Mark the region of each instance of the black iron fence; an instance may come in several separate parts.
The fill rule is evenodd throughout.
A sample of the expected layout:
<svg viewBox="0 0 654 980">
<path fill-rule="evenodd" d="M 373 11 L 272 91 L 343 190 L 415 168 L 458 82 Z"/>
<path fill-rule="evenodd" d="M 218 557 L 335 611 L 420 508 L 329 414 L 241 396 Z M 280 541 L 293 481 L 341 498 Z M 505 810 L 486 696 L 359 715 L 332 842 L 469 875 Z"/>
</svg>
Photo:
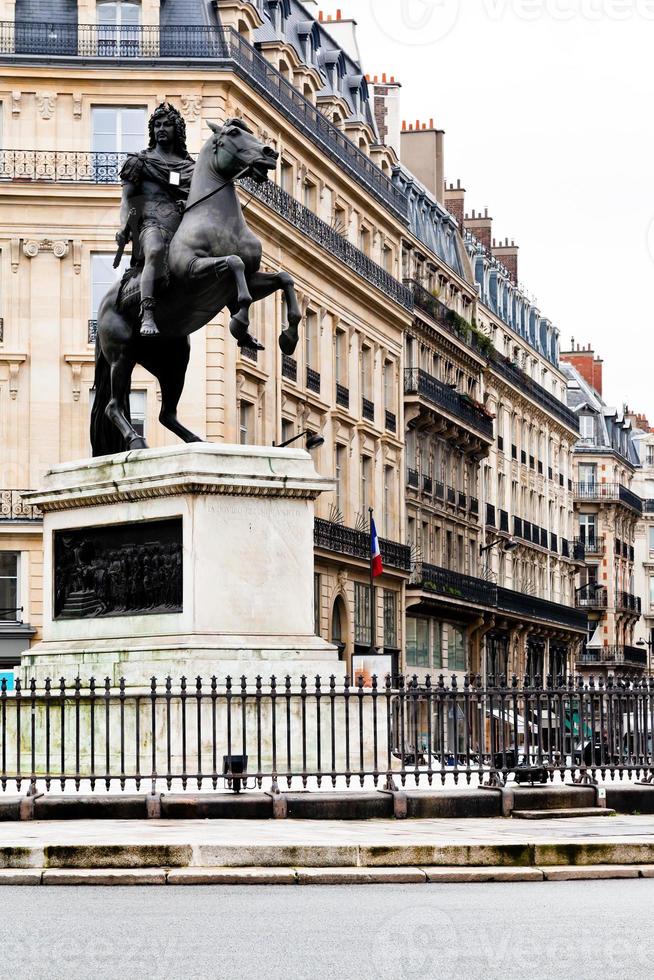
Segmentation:
<svg viewBox="0 0 654 980">
<path fill-rule="evenodd" d="M 598 501 L 611 501 L 620 502 L 640 514 L 643 512 L 643 500 L 626 487 L 617 483 L 584 482 L 572 484 L 575 498 L 579 500 Z"/>
<path fill-rule="evenodd" d="M 316 548 L 351 556 L 368 561 L 371 553 L 371 545 L 369 532 L 345 526 L 345 525 L 315 517 L 314 524 L 314 544 Z M 403 571 L 410 571 L 411 551 L 410 546 L 380 537 L 379 542 L 383 565 Z"/>
<path fill-rule="evenodd" d="M 579 428 L 578 418 L 572 410 L 528 375 L 518 366 L 494 349 L 490 362 L 492 368 L 506 380 L 515 385 L 516 387 L 573 431 L 578 432 Z"/>
<path fill-rule="evenodd" d="M 543 782 L 572 775 L 574 779 L 653 777 L 654 679 L 587 682 L 574 678 L 506 680 L 465 676 L 463 682 L 412 678 L 366 678 L 362 675 L 354 679 L 261 678 L 194 681 L 165 679 L 140 690 L 94 681 L 23 686 L 18 682 L 10 692 L 4 679 L 0 687 L 0 787 L 26 788 L 31 793 L 61 788 L 100 790 L 139 788 L 153 792 L 174 788 L 242 788 L 272 785 L 273 791 L 300 785 L 387 785 L 457 781 L 503 784 L 512 774 L 518 780 Z"/>
</svg>

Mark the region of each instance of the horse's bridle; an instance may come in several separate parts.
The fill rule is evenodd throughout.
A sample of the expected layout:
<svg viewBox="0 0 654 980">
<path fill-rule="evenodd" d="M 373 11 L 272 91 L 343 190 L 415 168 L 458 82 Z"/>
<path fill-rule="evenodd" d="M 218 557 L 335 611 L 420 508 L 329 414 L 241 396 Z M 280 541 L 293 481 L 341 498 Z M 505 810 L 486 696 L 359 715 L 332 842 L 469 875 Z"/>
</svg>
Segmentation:
<svg viewBox="0 0 654 980">
<path fill-rule="evenodd" d="M 195 201 L 191 204 L 186 206 L 184 210 L 184 214 L 188 212 L 201 203 L 202 203 L 218 193 L 226 187 L 233 183 L 245 175 L 250 168 L 250 164 L 241 171 L 207 194 Z"/>
</svg>

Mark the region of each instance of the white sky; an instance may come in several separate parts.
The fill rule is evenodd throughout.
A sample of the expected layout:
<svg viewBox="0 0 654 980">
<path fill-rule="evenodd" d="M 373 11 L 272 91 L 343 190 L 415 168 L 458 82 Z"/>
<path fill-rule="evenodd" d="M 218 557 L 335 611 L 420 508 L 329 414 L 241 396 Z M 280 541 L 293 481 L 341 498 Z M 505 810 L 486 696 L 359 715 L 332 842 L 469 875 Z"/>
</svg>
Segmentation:
<svg viewBox="0 0 654 980">
<path fill-rule="evenodd" d="M 604 361 L 604 395 L 609 404 L 645 411 L 654 425 L 652 318 L 650 295 L 654 273 L 654 66 L 654 0 L 320 0 L 319 6 L 333 15 L 340 6 L 344 15 L 356 18 L 364 69 L 368 74 L 394 73 L 402 83 L 402 115 L 410 121 L 433 119 L 446 133 L 446 179 L 460 179 L 467 190 L 466 210 L 489 208 L 495 238 L 513 237 L 519 246 L 519 278 L 541 309 L 560 329 L 562 349 L 568 348 L 572 335 L 578 343 L 591 343 Z"/>
</svg>

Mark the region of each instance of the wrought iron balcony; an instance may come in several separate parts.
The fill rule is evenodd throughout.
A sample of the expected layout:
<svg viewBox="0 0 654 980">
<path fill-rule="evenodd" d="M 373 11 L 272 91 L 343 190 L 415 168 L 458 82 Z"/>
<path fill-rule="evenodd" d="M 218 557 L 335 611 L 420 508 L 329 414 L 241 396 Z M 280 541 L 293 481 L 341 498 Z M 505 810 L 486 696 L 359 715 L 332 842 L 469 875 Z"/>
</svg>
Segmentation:
<svg viewBox="0 0 654 980">
<path fill-rule="evenodd" d="M 554 553 L 558 554 L 558 534 L 551 532 L 550 535 L 550 550 Z"/>
<path fill-rule="evenodd" d="M 486 524 L 495 528 L 496 524 L 496 510 L 494 505 L 487 503 L 486 506 Z"/>
<path fill-rule="evenodd" d="M 486 606 L 491 607 L 495 606 L 496 588 L 492 583 L 448 569 L 423 562 L 418 562 L 412 571 L 410 585 L 446 597 L 458 600 L 471 601 Z"/>
<path fill-rule="evenodd" d="M 349 389 L 345 386 L 339 383 L 336 383 L 336 402 L 338 406 L 349 409 Z"/>
<path fill-rule="evenodd" d="M 573 543 L 573 549 L 572 554 L 575 561 L 585 562 L 586 557 L 586 553 L 585 546 L 583 542 L 575 539 Z"/>
<path fill-rule="evenodd" d="M 499 609 L 506 613 L 550 623 L 581 632 L 586 630 L 586 616 L 584 612 L 559 603 L 496 586 L 494 583 L 420 561 L 413 568 L 409 585 L 443 597 L 475 603 L 486 607 Z"/>
<path fill-rule="evenodd" d="M 509 531 L 509 515 L 507 511 L 500 509 L 500 523 L 499 530 L 508 533 Z"/>
<path fill-rule="evenodd" d="M 453 487 L 447 486 L 447 502 L 453 505 L 456 503 L 456 492 Z"/>
<path fill-rule="evenodd" d="M 242 347 L 244 348 L 239 348 L 239 353 L 241 357 L 251 361 L 254 363 L 258 363 L 258 350 L 246 347 Z"/>
<path fill-rule="evenodd" d="M 322 519 L 316 518 L 314 522 L 314 544 L 316 548 L 349 556 L 366 561 L 370 560 L 370 535 L 366 532 Z M 384 566 L 407 572 L 411 570 L 411 550 L 409 546 L 381 538 L 380 547 Z"/>
<path fill-rule="evenodd" d="M 423 475 L 423 492 L 431 496 L 433 492 L 433 482 L 432 478 L 426 475 Z"/>
<path fill-rule="evenodd" d="M 579 431 L 579 424 L 577 415 L 520 368 L 497 351 L 492 351 L 491 366 L 499 375 L 513 384 L 522 392 L 576 433 Z"/>
<path fill-rule="evenodd" d="M 375 417 L 375 407 L 373 402 L 366 398 L 362 396 L 362 417 L 365 419 L 374 423 Z"/>
<path fill-rule="evenodd" d="M 87 338 L 89 344 L 95 344 L 97 333 L 97 319 L 88 319 L 88 325 Z"/>
<path fill-rule="evenodd" d="M 270 181 L 260 184 L 250 179 L 243 179 L 241 183 L 245 189 L 317 244 L 400 305 L 407 309 L 412 309 L 413 305 L 411 295 L 408 289 L 385 270 L 347 240 L 346 238 L 276 184 Z"/>
<path fill-rule="evenodd" d="M 469 501 L 469 511 L 472 516 L 479 516 L 479 499 L 473 496 L 470 496 Z"/>
<path fill-rule="evenodd" d="M 410 468 L 407 468 L 407 482 L 408 486 L 418 490 L 419 484 L 419 475 L 418 471 Z"/>
<path fill-rule="evenodd" d="M 590 537 L 578 537 L 574 539 L 575 545 L 579 544 L 583 546 L 585 551 L 586 555 L 600 555 L 604 553 L 605 547 L 605 539 L 603 536 L 599 537 L 592 536 Z"/>
<path fill-rule="evenodd" d="M 445 486 L 443 482 L 437 480 L 435 481 L 434 492 L 437 499 L 444 500 L 445 498 Z"/>
<path fill-rule="evenodd" d="M 641 598 L 620 590 L 616 591 L 616 610 L 621 611 L 634 613 L 640 617 L 641 612 Z"/>
<path fill-rule="evenodd" d="M 654 513 L 654 499 L 650 498 L 642 500 L 643 508 L 644 513 Z"/>
<path fill-rule="evenodd" d="M 501 610 L 543 621 L 549 622 L 576 630 L 585 631 L 586 627 L 586 615 L 578 610 L 559 603 L 504 588 L 498 587 L 497 607 Z"/>
<path fill-rule="evenodd" d="M 608 594 L 606 588 L 588 584 L 577 591 L 575 595 L 575 603 L 578 609 L 605 610 L 608 606 Z"/>
<path fill-rule="evenodd" d="M 561 550 L 562 556 L 566 558 L 570 558 L 570 552 L 569 541 L 563 537 L 561 540 Z"/>
<path fill-rule="evenodd" d="M 585 665 L 592 664 L 618 664 L 645 668 L 647 664 L 647 650 L 632 646 L 605 646 L 597 648 L 588 648 L 582 651 L 578 662 Z"/>
<path fill-rule="evenodd" d="M 21 498 L 21 494 L 29 491 L 22 489 L 0 489 L 0 522 L 21 521 L 42 521 L 42 513 L 37 506 L 25 503 Z"/>
<path fill-rule="evenodd" d="M 621 503 L 633 510 L 640 515 L 643 511 L 643 500 L 622 484 L 614 483 L 606 483 L 592 482 L 590 483 L 573 483 L 573 492 L 576 500 L 595 501 L 603 502 L 608 501 Z"/>
<path fill-rule="evenodd" d="M 417 395 L 434 405 L 444 410 L 451 416 L 468 425 L 484 435 L 488 439 L 493 440 L 493 420 L 478 408 L 463 399 L 459 393 L 421 369 L 408 367 L 405 371 L 405 382 L 404 389 L 406 395 Z"/>
<path fill-rule="evenodd" d="M 321 377 L 319 372 L 307 366 L 306 369 L 306 386 L 308 390 L 318 394 L 320 393 L 321 383 Z"/>
<path fill-rule="evenodd" d="M 297 361 L 289 355 L 282 354 L 282 376 L 292 381 L 297 382 Z"/>
<path fill-rule="evenodd" d="M 388 410 L 385 410 L 385 426 L 386 430 L 396 434 L 397 428 L 397 422 L 396 415 Z"/>
<path fill-rule="evenodd" d="M 126 25 L 122 26 L 21 22 L 0 22 L 0 62 L 13 62 L 19 55 L 22 62 L 26 56 L 76 62 L 77 58 L 132 62 L 159 59 L 179 61 L 183 67 L 189 60 L 198 59 L 206 71 L 231 70 L 244 79 L 263 98 L 292 120 L 295 126 L 325 154 L 341 166 L 346 173 L 405 222 L 408 214 L 408 198 L 355 143 L 274 68 L 258 50 L 233 28 L 176 25 L 168 27 Z"/>
</svg>

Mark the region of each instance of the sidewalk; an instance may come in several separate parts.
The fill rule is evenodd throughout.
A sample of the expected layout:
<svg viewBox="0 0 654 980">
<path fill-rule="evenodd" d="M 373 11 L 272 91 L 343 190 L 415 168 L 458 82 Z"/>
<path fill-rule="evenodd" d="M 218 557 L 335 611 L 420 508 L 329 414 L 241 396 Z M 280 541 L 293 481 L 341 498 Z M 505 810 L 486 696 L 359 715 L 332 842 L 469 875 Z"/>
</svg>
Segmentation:
<svg viewBox="0 0 654 980">
<path fill-rule="evenodd" d="M 547 880 L 564 877 L 654 877 L 654 816 L 616 816 L 542 820 L 537 823 L 500 819 L 322 822 L 294 820 L 194 820 L 36 821 L 0 824 L 0 884 L 156 883 L 303 883 L 478 880 Z"/>
</svg>

